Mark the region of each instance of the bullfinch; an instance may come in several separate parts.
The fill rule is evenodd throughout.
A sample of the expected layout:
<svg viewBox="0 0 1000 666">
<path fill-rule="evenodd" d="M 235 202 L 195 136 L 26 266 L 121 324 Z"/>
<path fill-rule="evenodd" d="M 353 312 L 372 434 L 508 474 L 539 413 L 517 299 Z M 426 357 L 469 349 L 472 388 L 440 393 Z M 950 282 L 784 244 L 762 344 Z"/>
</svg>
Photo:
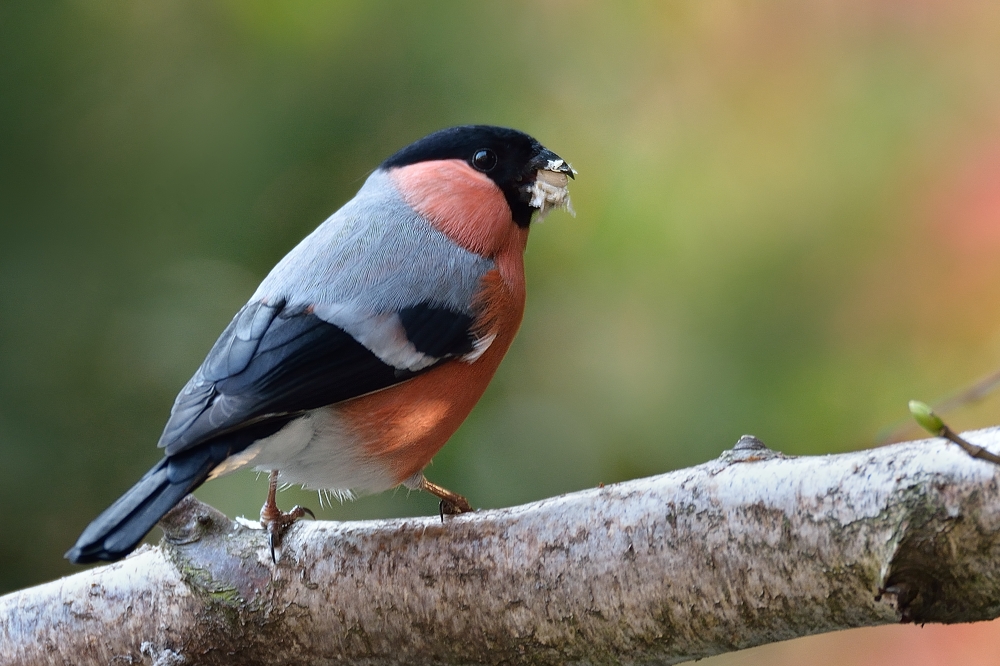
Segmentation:
<svg viewBox="0 0 1000 666">
<path fill-rule="evenodd" d="M 466 499 L 425 479 L 422 470 L 466 418 L 483 393 L 520 327 L 525 301 L 523 256 L 532 217 L 570 204 L 566 185 L 575 172 L 566 162 L 521 131 L 482 125 L 447 128 L 417 141 L 384 160 L 352 199 L 297 245 L 271 271 L 222 334 L 176 399 L 158 445 L 166 454 L 151 470 L 86 528 L 66 557 L 74 563 L 117 560 L 127 555 L 172 507 L 207 480 L 247 466 L 270 473 L 269 492 L 260 517 L 271 536 L 272 552 L 283 527 L 310 511 L 297 507 L 285 514 L 274 503 L 279 482 L 345 495 L 375 493 L 400 485 L 427 491 L 440 498 L 442 514 L 471 511 Z"/>
</svg>

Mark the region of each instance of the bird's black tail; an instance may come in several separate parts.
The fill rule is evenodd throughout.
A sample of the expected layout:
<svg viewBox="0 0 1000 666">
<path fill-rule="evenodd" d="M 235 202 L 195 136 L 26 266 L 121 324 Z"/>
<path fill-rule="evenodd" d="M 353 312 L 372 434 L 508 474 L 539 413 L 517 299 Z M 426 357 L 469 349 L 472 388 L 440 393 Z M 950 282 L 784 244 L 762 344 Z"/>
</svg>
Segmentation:
<svg viewBox="0 0 1000 666">
<path fill-rule="evenodd" d="M 99 561 L 116 561 L 131 552 L 160 519 L 182 499 L 205 481 L 212 470 L 233 451 L 232 441 L 217 441 L 203 444 L 163 459 L 143 476 L 134 486 L 94 520 L 83 532 L 74 546 L 64 556 L 74 563 L 81 564 Z"/>
</svg>

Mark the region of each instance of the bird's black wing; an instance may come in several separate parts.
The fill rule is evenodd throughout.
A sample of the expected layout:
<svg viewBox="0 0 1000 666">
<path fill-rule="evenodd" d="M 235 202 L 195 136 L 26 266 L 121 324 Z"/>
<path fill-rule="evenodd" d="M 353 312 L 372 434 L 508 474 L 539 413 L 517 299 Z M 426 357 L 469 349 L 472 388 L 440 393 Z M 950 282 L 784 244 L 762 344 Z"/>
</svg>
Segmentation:
<svg viewBox="0 0 1000 666">
<path fill-rule="evenodd" d="M 285 303 L 251 302 L 240 311 L 220 337 L 197 372 L 177 397 L 159 444 L 169 457 L 219 436 L 255 424 L 354 398 L 405 381 L 445 360 L 471 352 L 473 348 L 473 317 L 428 303 L 408 307 L 395 314 L 406 338 L 416 350 L 437 360 L 421 370 L 400 369 L 386 363 L 345 330 L 318 317 L 306 306 L 287 307 Z"/>
</svg>

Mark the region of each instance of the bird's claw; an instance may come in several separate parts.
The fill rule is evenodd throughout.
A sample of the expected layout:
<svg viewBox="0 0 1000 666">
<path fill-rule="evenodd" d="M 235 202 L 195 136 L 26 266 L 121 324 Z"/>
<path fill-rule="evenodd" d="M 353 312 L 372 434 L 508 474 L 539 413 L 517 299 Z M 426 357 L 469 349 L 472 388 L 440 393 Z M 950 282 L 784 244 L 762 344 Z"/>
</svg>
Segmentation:
<svg viewBox="0 0 1000 666">
<path fill-rule="evenodd" d="M 420 489 L 426 491 L 439 498 L 439 513 L 443 523 L 445 515 L 456 515 L 473 511 L 474 510 L 465 498 L 451 491 L 428 480 L 421 474 L 418 479 L 416 485 Z"/>
<path fill-rule="evenodd" d="M 260 522 L 267 529 L 269 546 L 272 562 L 276 564 L 276 556 L 275 551 L 280 548 L 284 531 L 292 524 L 305 515 L 315 519 L 315 514 L 308 508 L 297 505 L 287 512 L 283 512 L 274 507 L 265 506 L 261 511 Z"/>
<path fill-rule="evenodd" d="M 452 499 L 448 499 L 442 498 L 439 503 L 439 512 L 443 523 L 445 515 L 457 515 L 473 511 L 473 509 L 465 498 L 457 495 Z"/>
</svg>

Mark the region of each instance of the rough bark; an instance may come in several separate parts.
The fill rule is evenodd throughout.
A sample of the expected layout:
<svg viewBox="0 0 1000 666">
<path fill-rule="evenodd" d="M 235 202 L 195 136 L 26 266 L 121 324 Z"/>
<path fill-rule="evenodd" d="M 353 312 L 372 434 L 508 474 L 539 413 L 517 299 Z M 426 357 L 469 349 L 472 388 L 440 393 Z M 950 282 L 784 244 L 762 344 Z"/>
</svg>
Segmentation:
<svg viewBox="0 0 1000 666">
<path fill-rule="evenodd" d="M 125 560 L 0 598 L 0 664 L 187 664 L 672 663 L 819 632 L 897 622 L 965 622 L 990 619 L 1000 615 L 1000 467 L 970 458 L 945 440 L 925 440 L 843 455 L 791 458 L 761 448 L 753 438 L 746 438 L 716 461 L 665 475 L 593 489 L 517 507 L 458 516 L 345 523 L 301 521 L 288 532 L 278 563 L 272 564 L 263 533 L 233 522 L 190 497 L 164 520 L 165 541 Z M 972 442 L 1000 450 L 1000 428 L 967 434 Z"/>
</svg>

